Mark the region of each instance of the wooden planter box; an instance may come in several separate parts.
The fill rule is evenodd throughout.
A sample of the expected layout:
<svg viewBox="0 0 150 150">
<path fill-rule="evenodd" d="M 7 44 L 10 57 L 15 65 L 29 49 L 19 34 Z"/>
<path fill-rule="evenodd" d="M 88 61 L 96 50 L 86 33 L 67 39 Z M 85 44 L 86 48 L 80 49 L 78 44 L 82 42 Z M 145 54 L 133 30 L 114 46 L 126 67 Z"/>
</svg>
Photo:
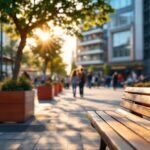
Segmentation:
<svg viewBox="0 0 150 150">
<path fill-rule="evenodd" d="M 64 84 L 60 83 L 60 87 L 61 93 L 63 90 L 63 85 Z"/>
<path fill-rule="evenodd" d="M 12 91 L 8 92 L 0 92 L 0 122 L 23 122 L 27 120 L 29 118 L 34 115 L 34 91 Z"/>
<path fill-rule="evenodd" d="M 63 83 L 59 83 L 59 93 L 63 92 L 62 91 L 62 87 L 63 89 L 62 84 Z"/>
<path fill-rule="evenodd" d="M 40 86 L 37 88 L 38 92 L 38 99 L 41 100 L 52 100 L 54 95 L 54 93 L 53 89 L 54 91 L 53 86 Z"/>
<path fill-rule="evenodd" d="M 59 92 L 59 87 L 58 83 L 55 83 L 54 86 L 54 95 L 57 96 Z"/>
</svg>

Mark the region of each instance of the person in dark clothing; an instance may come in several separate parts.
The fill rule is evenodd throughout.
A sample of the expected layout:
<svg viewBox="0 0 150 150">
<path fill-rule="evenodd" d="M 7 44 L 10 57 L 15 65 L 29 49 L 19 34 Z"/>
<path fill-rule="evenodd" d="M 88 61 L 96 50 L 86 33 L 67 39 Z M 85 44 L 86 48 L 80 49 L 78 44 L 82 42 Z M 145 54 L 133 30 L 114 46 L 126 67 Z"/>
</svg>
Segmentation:
<svg viewBox="0 0 150 150">
<path fill-rule="evenodd" d="M 82 67 L 79 71 L 79 92 L 81 97 L 85 96 L 84 95 L 84 87 L 86 79 L 85 74 L 83 69 Z"/>
<path fill-rule="evenodd" d="M 113 88 L 116 89 L 118 84 L 118 74 L 119 73 L 115 72 L 112 77 Z"/>
<path fill-rule="evenodd" d="M 105 85 L 108 87 L 110 87 L 111 82 L 111 78 L 108 74 L 105 78 Z"/>
<path fill-rule="evenodd" d="M 92 73 L 88 73 L 87 77 L 88 83 L 88 87 L 91 88 L 92 84 Z"/>
</svg>

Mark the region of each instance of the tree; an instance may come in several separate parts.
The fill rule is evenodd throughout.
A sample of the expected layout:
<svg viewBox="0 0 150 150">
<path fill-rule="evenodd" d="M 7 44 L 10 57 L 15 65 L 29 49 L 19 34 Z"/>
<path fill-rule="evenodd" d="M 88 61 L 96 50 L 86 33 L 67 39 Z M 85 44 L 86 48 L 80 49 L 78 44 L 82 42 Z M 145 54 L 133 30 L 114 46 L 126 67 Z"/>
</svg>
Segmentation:
<svg viewBox="0 0 150 150">
<path fill-rule="evenodd" d="M 97 69 L 93 66 L 90 66 L 88 69 L 88 72 L 93 72 Z"/>
<path fill-rule="evenodd" d="M 71 65 L 71 70 L 75 70 L 73 69 L 77 68 L 77 66 L 74 59 L 73 58 Z"/>
<path fill-rule="evenodd" d="M 104 64 L 103 69 L 105 75 L 109 75 L 111 70 L 111 65 L 107 64 Z"/>
<path fill-rule="evenodd" d="M 47 70 L 48 66 L 49 62 L 50 63 L 49 67 L 51 71 L 52 72 L 54 64 L 54 62 L 53 62 L 55 58 L 59 58 L 61 53 L 61 49 L 63 44 L 63 40 L 60 38 L 53 36 L 52 36 L 44 42 L 38 37 L 36 37 L 36 41 L 37 45 L 36 46 L 32 46 L 31 48 L 33 52 L 37 58 L 41 58 L 43 62 L 43 73 L 46 75 Z"/>
<path fill-rule="evenodd" d="M 56 55 L 58 56 L 53 57 L 53 60 L 49 62 L 48 67 L 50 70 L 51 76 L 52 78 L 53 74 L 58 74 L 63 76 L 67 76 L 65 75 L 67 74 L 65 68 L 66 70 L 66 64 L 64 63 L 62 58 L 60 54 Z"/>
<path fill-rule="evenodd" d="M 77 33 L 78 29 L 74 27 L 77 25 L 81 24 L 82 20 L 84 20 L 84 25 L 86 26 L 90 25 L 101 24 L 108 20 L 108 14 L 112 12 L 113 10 L 106 2 L 106 0 L 98 0 L 93 2 L 93 0 L 82 0 L 84 1 L 78 0 L 75 1 L 71 0 L 50 0 L 52 1 L 46 0 L 0 0 L 0 7 L 1 19 L 0 21 L 3 22 L 9 23 L 10 27 L 7 31 L 19 35 L 20 39 L 20 41 L 16 55 L 15 66 L 13 72 L 13 79 L 17 79 L 20 68 L 23 52 L 23 50 L 26 44 L 26 40 L 28 36 L 35 28 L 39 27 L 49 21 L 50 21 L 55 25 L 61 26 L 61 27 L 66 29 L 69 33 Z"/>
</svg>

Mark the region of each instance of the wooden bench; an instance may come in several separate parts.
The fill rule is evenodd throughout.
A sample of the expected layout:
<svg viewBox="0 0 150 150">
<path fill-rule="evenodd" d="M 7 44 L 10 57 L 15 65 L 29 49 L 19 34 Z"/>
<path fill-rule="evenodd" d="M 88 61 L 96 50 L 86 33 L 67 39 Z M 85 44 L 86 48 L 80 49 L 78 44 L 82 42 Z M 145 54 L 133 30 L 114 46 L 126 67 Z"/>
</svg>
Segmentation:
<svg viewBox="0 0 150 150">
<path fill-rule="evenodd" d="M 108 111 L 109 110 L 103 111 L 88 111 L 87 116 L 90 120 L 92 125 L 100 135 L 101 137 L 100 144 L 100 148 L 101 150 L 105 150 L 107 146 L 112 150 L 120 149 L 123 150 L 137 149 L 140 150 L 150 150 L 150 88 L 135 88 L 130 87 L 126 88 L 123 96 L 122 101 L 120 104 L 121 107 L 113 111 L 112 110 Z"/>
</svg>

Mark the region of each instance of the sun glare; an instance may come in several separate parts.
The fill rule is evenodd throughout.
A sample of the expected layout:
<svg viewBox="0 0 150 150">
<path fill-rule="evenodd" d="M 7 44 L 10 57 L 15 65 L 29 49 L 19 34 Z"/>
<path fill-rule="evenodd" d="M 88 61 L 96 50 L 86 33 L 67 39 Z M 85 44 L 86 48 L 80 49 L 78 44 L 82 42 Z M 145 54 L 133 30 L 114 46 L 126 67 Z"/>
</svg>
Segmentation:
<svg viewBox="0 0 150 150">
<path fill-rule="evenodd" d="M 45 41 L 49 39 L 50 38 L 50 34 L 47 32 L 45 32 L 40 29 L 36 29 L 35 32 L 36 35 L 39 36 L 42 41 Z"/>
<path fill-rule="evenodd" d="M 76 38 L 71 36 L 66 35 L 60 27 L 51 26 L 52 29 L 53 27 L 53 34 L 55 34 L 55 35 L 63 38 L 64 39 L 64 43 L 62 49 L 62 53 L 63 61 L 68 65 L 66 69 L 67 73 L 69 74 L 71 70 L 71 65 L 73 50 L 75 53 L 76 45 Z M 37 29 L 34 31 L 35 35 L 36 35 L 44 42 L 48 40 L 50 38 L 51 34 L 47 32 L 45 32 L 38 28 L 39 29 Z M 28 44 L 30 44 L 34 46 L 36 46 L 36 42 L 33 38 L 29 38 L 28 40 Z"/>
</svg>

